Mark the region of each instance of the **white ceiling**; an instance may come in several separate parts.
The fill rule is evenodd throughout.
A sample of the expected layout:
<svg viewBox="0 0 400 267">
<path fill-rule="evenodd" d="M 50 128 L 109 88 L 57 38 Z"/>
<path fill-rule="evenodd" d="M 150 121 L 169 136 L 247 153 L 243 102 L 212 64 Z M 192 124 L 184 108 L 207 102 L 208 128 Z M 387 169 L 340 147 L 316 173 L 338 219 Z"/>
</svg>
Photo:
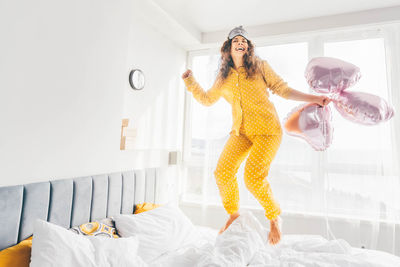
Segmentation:
<svg viewBox="0 0 400 267">
<path fill-rule="evenodd" d="M 225 39 L 230 29 L 239 25 L 243 25 L 249 33 L 251 40 L 295 33 L 306 33 L 330 29 L 340 29 L 365 25 L 374 25 L 393 22 L 400 23 L 400 0 L 281 0 L 277 1 L 267 0 L 133 0 L 135 4 L 136 14 L 146 21 L 162 34 L 186 50 L 201 49 L 219 43 Z"/>
<path fill-rule="evenodd" d="M 263 25 L 267 24 L 298 20 L 310 18 L 354 12 L 400 5 L 400 0 L 333 0 L 329 1 L 325 0 L 281 0 L 277 1 L 267 0 L 151 0 L 156 4 L 184 27 L 193 28 L 203 33 L 211 32 L 215 31 L 228 30 L 238 25 L 249 26 Z"/>
</svg>

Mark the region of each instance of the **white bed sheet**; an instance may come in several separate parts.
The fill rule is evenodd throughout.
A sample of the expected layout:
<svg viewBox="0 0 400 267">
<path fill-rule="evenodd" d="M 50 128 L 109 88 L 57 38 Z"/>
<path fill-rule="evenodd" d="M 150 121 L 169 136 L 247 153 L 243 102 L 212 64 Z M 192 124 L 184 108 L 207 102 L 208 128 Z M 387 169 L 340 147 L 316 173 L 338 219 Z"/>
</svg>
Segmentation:
<svg viewBox="0 0 400 267">
<path fill-rule="evenodd" d="M 373 250 L 353 248 L 346 241 L 339 239 L 330 241 L 318 235 L 284 235 L 280 243 L 274 246 L 269 245 L 267 240 L 268 232 L 257 220 L 251 212 L 244 212 L 223 234 L 218 235 L 216 230 L 208 227 L 196 226 L 202 237 L 195 242 L 180 248 L 174 251 L 165 253 L 148 264 L 152 267 L 192 267 L 196 266 L 231 267 L 247 266 L 258 267 L 264 266 L 273 267 L 277 266 L 284 267 L 332 267 L 336 266 L 341 267 L 400 267 L 400 257 L 384 252 Z"/>
</svg>

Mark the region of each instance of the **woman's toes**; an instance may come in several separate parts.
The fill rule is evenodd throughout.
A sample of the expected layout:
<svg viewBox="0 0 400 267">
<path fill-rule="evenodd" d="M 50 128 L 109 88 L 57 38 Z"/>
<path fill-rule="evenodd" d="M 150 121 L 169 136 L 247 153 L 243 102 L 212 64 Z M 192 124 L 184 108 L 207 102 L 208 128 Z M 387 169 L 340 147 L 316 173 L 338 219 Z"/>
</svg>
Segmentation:
<svg viewBox="0 0 400 267">
<path fill-rule="evenodd" d="M 225 226 L 223 226 L 220 230 L 218 234 L 222 234 L 224 232 L 225 228 Z"/>
<path fill-rule="evenodd" d="M 271 239 L 269 243 L 271 244 L 269 245 L 274 245 L 275 244 L 273 239 Z"/>
<path fill-rule="evenodd" d="M 271 233 L 270 233 L 268 237 L 268 240 L 271 245 L 273 245 L 274 241 L 274 239 Z"/>
<path fill-rule="evenodd" d="M 280 242 L 281 236 L 279 232 L 275 232 L 278 230 L 274 229 L 270 231 L 268 238 L 269 243 L 272 245 L 274 245 Z"/>
</svg>

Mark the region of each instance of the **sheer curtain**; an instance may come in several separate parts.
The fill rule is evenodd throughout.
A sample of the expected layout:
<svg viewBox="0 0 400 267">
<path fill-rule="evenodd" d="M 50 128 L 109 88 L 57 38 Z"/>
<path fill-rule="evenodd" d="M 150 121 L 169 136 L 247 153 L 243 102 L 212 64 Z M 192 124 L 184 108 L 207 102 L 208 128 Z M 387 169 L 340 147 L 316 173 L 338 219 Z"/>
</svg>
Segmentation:
<svg viewBox="0 0 400 267">
<path fill-rule="evenodd" d="M 399 254 L 395 249 L 396 222 L 400 220 L 400 193 L 399 152 L 400 135 L 398 113 L 388 122 L 373 126 L 365 126 L 347 121 L 337 112 L 331 103 L 334 131 L 332 144 L 326 151 L 320 152 L 315 151 L 304 141 L 284 134 L 281 146 L 271 166 L 268 178 L 275 196 L 284 212 L 324 216 L 326 221 L 326 238 L 343 238 L 354 246 L 377 249 L 383 241 L 388 252 Z M 360 81 L 348 90 L 366 92 L 381 96 L 399 110 L 399 97 L 400 57 L 398 49 L 400 45 L 398 24 L 374 29 L 352 31 L 314 36 L 300 42 L 291 41 L 273 45 L 269 44 L 257 46 L 256 53 L 262 58 L 267 60 L 273 68 L 289 85 L 297 90 L 310 93 L 304 77 L 304 70 L 308 61 L 314 56 L 327 56 L 339 58 L 351 62 L 360 67 L 362 74 Z M 191 128 L 186 130 L 190 140 L 187 148 L 189 152 L 185 159 L 187 173 L 183 201 L 196 201 L 204 205 L 211 204 L 222 205 L 213 174 L 217 161 L 230 132 L 231 124 L 231 106 L 222 99 L 210 107 L 204 107 L 191 98 L 191 109 L 187 111 L 191 121 Z M 215 78 L 219 61 L 219 54 L 215 50 L 192 58 L 192 69 L 196 78 L 206 91 L 211 86 Z M 261 207 L 245 187 L 243 179 L 245 161 L 238 172 L 241 207 Z M 270 93 L 270 99 L 274 104 L 282 122 L 291 109 L 302 103 L 281 98 Z M 351 228 L 334 228 L 344 219 L 350 224 Z M 370 232 L 370 235 L 362 235 L 360 230 Z"/>
<path fill-rule="evenodd" d="M 379 235 L 381 230 L 379 221 L 387 221 L 386 231 L 392 232 L 391 236 L 395 237 L 395 227 L 394 220 L 398 220 L 400 204 L 399 194 L 399 174 L 396 169 L 398 160 L 395 151 L 396 136 L 393 127 L 394 120 L 374 126 L 366 126 L 353 124 L 335 113 L 333 120 L 335 128 L 335 140 L 329 150 L 325 153 L 323 163 L 325 187 L 325 211 L 330 214 L 341 215 L 354 218 L 353 225 L 357 230 L 361 227 L 362 219 L 372 222 L 371 236 L 355 236 L 359 231 L 349 231 L 346 236 L 352 235 L 353 240 L 370 248 L 378 247 Z M 387 74 L 388 67 L 385 55 L 385 37 L 336 42 L 325 42 L 324 47 L 324 54 L 351 62 L 360 67 L 363 76 L 356 85 L 348 90 L 367 92 L 385 98 L 391 103 L 391 97 Z"/>
</svg>

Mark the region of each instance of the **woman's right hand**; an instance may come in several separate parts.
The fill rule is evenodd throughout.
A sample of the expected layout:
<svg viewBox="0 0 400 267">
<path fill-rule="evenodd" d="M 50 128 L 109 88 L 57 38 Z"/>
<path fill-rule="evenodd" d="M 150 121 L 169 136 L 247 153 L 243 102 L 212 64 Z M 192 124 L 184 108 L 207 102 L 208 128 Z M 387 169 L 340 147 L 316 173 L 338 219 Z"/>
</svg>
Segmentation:
<svg viewBox="0 0 400 267">
<path fill-rule="evenodd" d="M 187 69 L 182 75 L 182 79 L 184 79 L 190 76 L 192 76 L 192 71 L 189 69 Z"/>
</svg>

